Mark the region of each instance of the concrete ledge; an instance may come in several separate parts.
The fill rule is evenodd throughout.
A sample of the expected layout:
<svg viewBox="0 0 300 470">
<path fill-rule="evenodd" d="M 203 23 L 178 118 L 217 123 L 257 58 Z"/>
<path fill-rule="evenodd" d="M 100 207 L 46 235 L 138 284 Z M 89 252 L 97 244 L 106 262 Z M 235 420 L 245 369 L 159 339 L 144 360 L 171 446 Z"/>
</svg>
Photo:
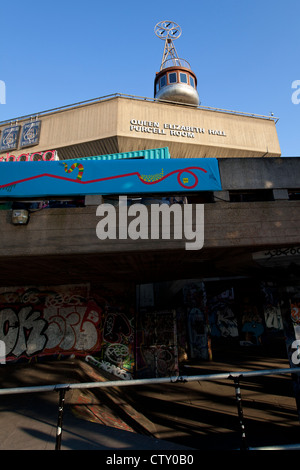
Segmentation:
<svg viewBox="0 0 300 470">
<path fill-rule="evenodd" d="M 223 190 L 266 189 L 276 189 L 299 188 L 300 160 L 299 156 L 289 158 L 234 158 L 218 159 L 220 173 Z"/>
<path fill-rule="evenodd" d="M 135 240 L 127 239 L 111 239 L 99 240 L 96 233 L 96 226 L 100 219 L 96 215 L 97 206 L 88 206 L 82 208 L 48 209 L 33 213 L 28 224 L 24 226 L 16 226 L 11 223 L 11 211 L 0 211 L 1 236 L 0 257 L 16 256 L 75 255 L 145 252 L 185 251 L 186 239 L 172 239 L 173 231 L 172 218 L 170 231 L 171 239 L 139 239 Z M 300 201 L 282 200 L 277 201 L 240 203 L 224 202 L 204 204 L 204 248 L 266 246 L 272 247 L 276 245 L 299 244 L 300 236 L 299 214 L 300 208 Z"/>
</svg>

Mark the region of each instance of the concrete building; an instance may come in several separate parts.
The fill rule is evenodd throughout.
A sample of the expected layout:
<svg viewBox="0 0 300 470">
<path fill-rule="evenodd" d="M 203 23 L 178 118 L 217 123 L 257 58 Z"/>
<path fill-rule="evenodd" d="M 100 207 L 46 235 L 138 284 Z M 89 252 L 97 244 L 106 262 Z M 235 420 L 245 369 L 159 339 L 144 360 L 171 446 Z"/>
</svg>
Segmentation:
<svg viewBox="0 0 300 470">
<path fill-rule="evenodd" d="M 27 361 L 71 355 L 92 356 L 99 366 L 121 377 L 150 377 L 175 374 L 186 361 L 200 360 L 209 361 L 222 357 L 228 352 L 237 351 L 241 358 L 248 347 L 278 355 L 287 354 L 292 361 L 292 342 L 298 338 L 300 295 L 300 267 L 299 188 L 300 158 L 282 158 L 276 130 L 276 118 L 202 107 L 198 105 L 171 100 L 170 96 L 163 99 L 113 95 L 0 123 L 1 140 L 0 209 L 1 236 L 0 257 L 0 339 L 4 343 L 6 361 Z M 127 208 L 142 203 L 150 217 L 152 206 L 164 201 L 183 210 L 187 205 L 204 208 L 203 243 L 199 249 L 186 249 L 187 236 L 175 237 L 176 219 L 170 218 L 170 237 L 141 237 L 142 227 L 135 227 L 135 236 L 98 238 L 96 229 L 99 222 L 98 206 L 105 203 L 114 209 L 116 217 L 116 230 L 120 234 L 121 195 L 128 197 Z M 125 178 L 116 179 L 112 190 L 104 186 L 106 168 L 137 175 L 140 185 L 143 171 L 163 185 L 171 172 L 179 174 L 170 187 L 155 185 L 136 186 Z M 194 167 L 214 165 L 206 183 L 196 176 Z M 101 182 L 95 189 L 86 178 L 88 167 Z M 159 73 L 174 73 L 174 66 Z M 197 221 L 193 211 L 193 228 Z M 78 185 L 69 186 L 75 178 Z M 161 219 L 154 229 L 162 226 Z"/>
</svg>

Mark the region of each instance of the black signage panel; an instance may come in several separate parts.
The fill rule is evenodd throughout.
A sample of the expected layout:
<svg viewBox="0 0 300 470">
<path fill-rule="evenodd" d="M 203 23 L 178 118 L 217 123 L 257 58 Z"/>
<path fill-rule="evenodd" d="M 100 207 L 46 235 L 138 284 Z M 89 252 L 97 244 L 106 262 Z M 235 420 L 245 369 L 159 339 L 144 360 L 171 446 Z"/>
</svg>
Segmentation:
<svg viewBox="0 0 300 470">
<path fill-rule="evenodd" d="M 20 126 L 12 126 L 4 129 L 2 133 L 0 147 L 0 151 L 11 150 L 16 149 L 18 146 L 18 142 L 20 130 Z"/>
<path fill-rule="evenodd" d="M 24 125 L 22 129 L 21 143 L 20 144 L 21 148 L 31 146 L 33 145 L 37 145 L 39 142 L 41 123 L 41 121 L 34 121 Z"/>
</svg>

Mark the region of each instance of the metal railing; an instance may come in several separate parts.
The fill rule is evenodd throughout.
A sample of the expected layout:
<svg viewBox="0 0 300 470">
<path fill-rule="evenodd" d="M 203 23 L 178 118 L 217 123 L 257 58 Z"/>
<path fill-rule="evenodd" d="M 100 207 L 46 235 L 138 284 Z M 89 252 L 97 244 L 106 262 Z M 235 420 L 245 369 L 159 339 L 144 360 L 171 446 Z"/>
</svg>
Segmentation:
<svg viewBox="0 0 300 470">
<path fill-rule="evenodd" d="M 155 98 L 134 95 L 119 93 L 115 93 L 113 94 L 105 95 L 101 97 L 97 97 L 92 99 L 76 102 L 71 104 L 58 107 L 42 111 L 34 112 L 33 113 L 16 117 L 2 121 L 0 121 L 0 126 L 18 123 L 18 122 L 30 119 L 37 119 L 43 116 L 49 115 L 55 113 L 61 112 L 84 106 L 87 106 L 95 103 L 100 102 L 111 100 L 117 98 L 133 99 L 138 101 L 161 102 L 165 102 L 168 104 L 172 103 L 172 101 L 159 100 Z M 252 113 L 225 109 L 206 106 L 198 105 L 188 105 L 202 110 L 206 110 L 216 112 L 252 117 L 263 119 L 273 120 L 276 124 L 280 118 L 269 114 L 271 115 L 263 115 Z M 178 101 L 173 103 L 178 106 Z"/>
<path fill-rule="evenodd" d="M 59 399 L 58 414 L 56 434 L 55 450 L 60 450 L 61 448 L 64 409 L 66 392 L 73 389 L 84 389 L 134 386 L 160 384 L 176 384 L 197 381 L 197 382 L 204 381 L 222 380 L 226 379 L 233 380 L 235 392 L 235 397 L 239 422 L 239 429 L 241 441 L 240 450 L 300 450 L 300 444 L 283 445 L 259 447 L 249 447 L 247 441 L 246 431 L 243 412 L 241 391 L 240 386 L 240 380 L 244 378 L 271 375 L 296 374 L 300 374 L 300 368 L 278 368 L 276 369 L 271 369 L 255 371 L 239 371 L 222 373 L 188 376 L 184 375 L 167 377 L 142 379 L 120 380 L 101 382 L 69 383 L 27 387 L 5 388 L 0 390 L 0 396 L 4 395 L 34 393 L 42 392 L 59 391 Z"/>
<path fill-rule="evenodd" d="M 167 68 L 174 66 L 183 67 L 191 70 L 191 67 L 188 61 L 184 59 L 177 57 L 172 57 L 174 58 L 169 58 L 163 61 L 160 68 L 161 71 Z"/>
</svg>

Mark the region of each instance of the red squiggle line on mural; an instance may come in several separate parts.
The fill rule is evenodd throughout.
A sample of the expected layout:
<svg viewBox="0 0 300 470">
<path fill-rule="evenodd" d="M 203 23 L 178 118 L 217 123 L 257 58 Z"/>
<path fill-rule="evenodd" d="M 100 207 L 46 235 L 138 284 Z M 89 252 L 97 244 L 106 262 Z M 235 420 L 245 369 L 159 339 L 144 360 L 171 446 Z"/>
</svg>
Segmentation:
<svg viewBox="0 0 300 470">
<path fill-rule="evenodd" d="M 143 180 L 139 172 L 134 172 L 126 174 L 120 175 L 111 176 L 87 181 L 75 180 L 64 176 L 54 175 L 46 173 L 26 178 L 5 184 L 0 186 L 2 188 L 33 180 L 44 177 L 59 179 L 79 184 L 89 184 L 121 178 L 133 176 L 137 176 L 142 183 L 149 185 L 156 184 L 171 176 L 172 175 L 177 173 L 177 179 L 180 185 L 186 188 L 194 188 L 198 183 L 198 177 L 190 170 L 199 170 L 207 174 L 207 171 L 200 167 L 187 167 L 187 168 L 175 170 L 167 174 L 158 180 L 151 182 L 147 182 Z M 180 180 L 180 176 L 185 172 L 189 173 L 193 175 L 195 179 L 195 183 L 191 186 L 185 186 Z"/>
</svg>

